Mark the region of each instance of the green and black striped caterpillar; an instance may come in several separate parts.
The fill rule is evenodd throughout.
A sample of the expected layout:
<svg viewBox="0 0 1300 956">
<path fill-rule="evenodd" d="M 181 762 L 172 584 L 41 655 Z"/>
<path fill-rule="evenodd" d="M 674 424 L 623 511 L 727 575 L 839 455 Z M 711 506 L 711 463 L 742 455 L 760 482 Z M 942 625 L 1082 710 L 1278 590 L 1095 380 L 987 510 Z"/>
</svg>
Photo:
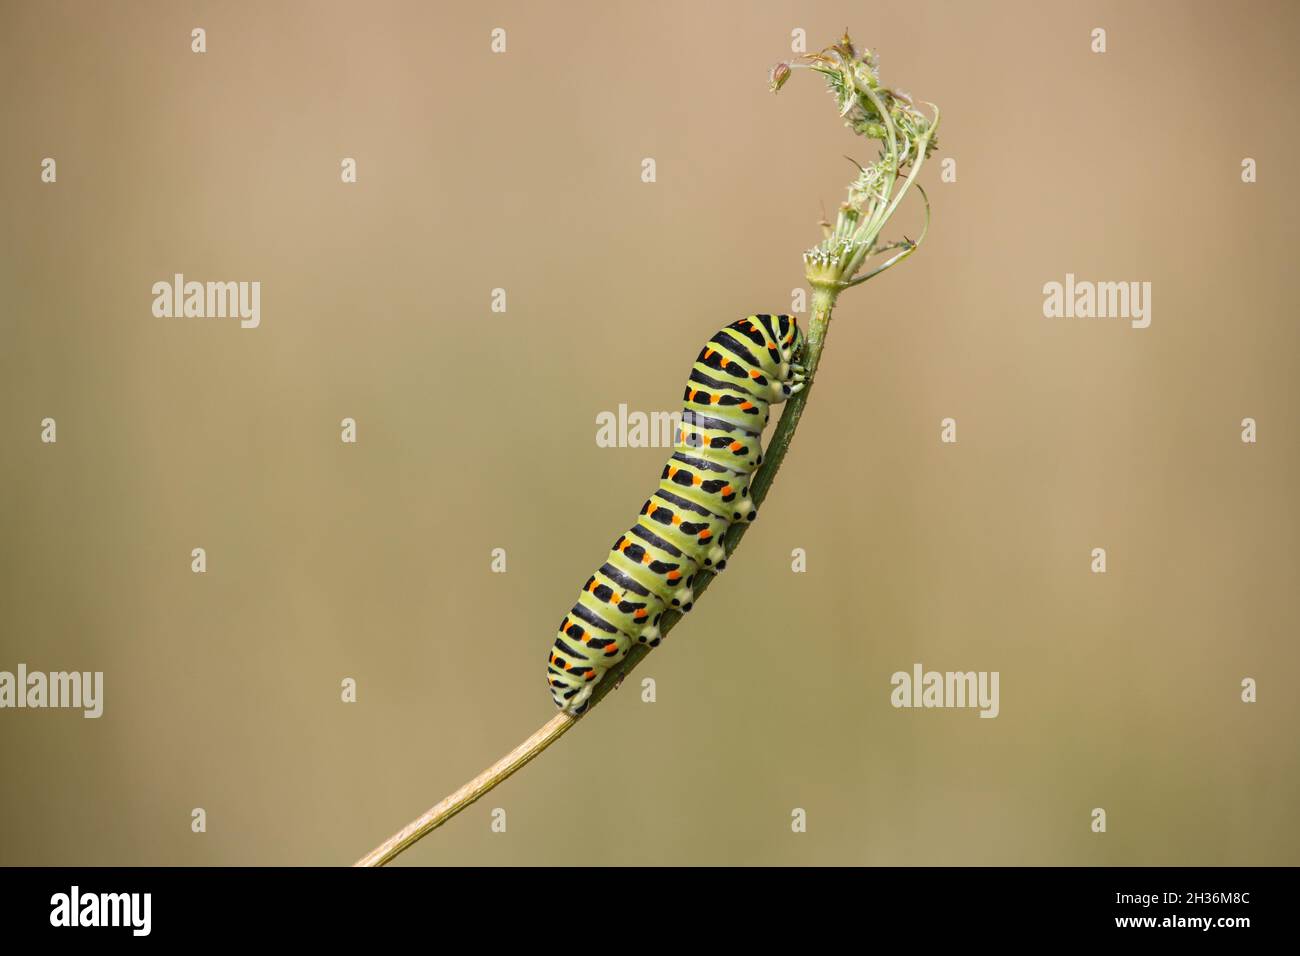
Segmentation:
<svg viewBox="0 0 1300 956">
<path fill-rule="evenodd" d="M 803 389 L 805 369 L 793 361 L 802 352 L 803 338 L 796 321 L 789 316 L 753 315 L 724 327 L 709 340 L 697 358 L 686 385 L 681 425 L 673 453 L 661 475 L 658 488 L 643 507 L 636 523 L 616 541 L 604 563 L 589 577 L 573 607 L 562 621 L 548 660 L 548 682 L 556 705 L 576 717 L 587 709 L 593 690 L 608 669 L 623 659 L 634 643 L 659 644 L 661 615 L 670 607 L 686 612 L 693 606 L 695 574 L 703 567 L 718 571 L 725 567 L 724 535 L 732 523 L 753 521 L 757 515 L 749 495 L 750 476 L 762 461 L 761 432 L 769 420 L 769 408 Z"/>
</svg>

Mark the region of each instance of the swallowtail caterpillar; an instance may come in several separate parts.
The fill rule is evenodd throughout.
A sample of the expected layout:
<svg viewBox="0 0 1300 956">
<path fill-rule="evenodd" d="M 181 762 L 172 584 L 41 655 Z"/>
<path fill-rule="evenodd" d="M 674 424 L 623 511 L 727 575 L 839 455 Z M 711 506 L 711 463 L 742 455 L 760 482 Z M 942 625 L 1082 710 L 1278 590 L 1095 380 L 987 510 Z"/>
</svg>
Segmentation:
<svg viewBox="0 0 1300 956">
<path fill-rule="evenodd" d="M 702 568 L 720 572 L 725 566 L 724 536 L 732 523 L 753 521 L 757 515 L 749 493 L 750 476 L 762 461 L 761 435 L 771 408 L 804 388 L 805 368 L 793 361 L 801 352 L 804 338 L 792 316 L 758 314 L 736 321 L 717 332 L 699 353 L 686 385 L 681 425 L 673 453 L 662 472 L 657 490 L 645 503 L 635 524 L 618 538 L 603 564 L 589 577 L 572 609 L 563 619 L 548 658 L 548 681 L 556 706 L 576 717 L 586 710 L 595 687 L 610 667 L 621 661 L 636 642 L 656 647 L 661 641 L 660 618 L 669 607 L 688 613 L 693 604 L 695 574 Z"/>
</svg>

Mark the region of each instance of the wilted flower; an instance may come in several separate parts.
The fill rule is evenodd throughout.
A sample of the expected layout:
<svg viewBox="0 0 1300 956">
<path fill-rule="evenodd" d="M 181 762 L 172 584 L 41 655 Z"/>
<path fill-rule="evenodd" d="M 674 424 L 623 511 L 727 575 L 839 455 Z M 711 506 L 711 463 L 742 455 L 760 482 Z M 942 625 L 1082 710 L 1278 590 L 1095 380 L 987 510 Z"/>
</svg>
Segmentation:
<svg viewBox="0 0 1300 956">
<path fill-rule="evenodd" d="M 804 255 L 812 285 L 845 288 L 875 276 L 912 253 L 926 234 L 925 227 L 916 241 L 879 243 L 879 234 L 915 180 L 921 165 L 937 145 L 938 109 L 932 105 L 933 119 L 917 109 L 908 93 L 880 85 L 877 57 L 868 49 L 857 50 L 847 32 L 839 42 L 795 63 L 779 63 L 771 72 L 771 90 L 778 91 L 795 69 L 809 69 L 823 75 L 846 125 L 857 134 L 880 143 L 878 158 L 865 166 L 858 165 L 859 175 L 849 187 L 847 201 L 842 207 L 834 227 L 821 244 Z M 857 271 L 874 254 L 895 250 L 902 250 L 862 276 L 854 278 Z M 926 201 L 926 223 L 928 227 L 928 205 Z"/>
<path fill-rule="evenodd" d="M 782 62 L 777 64 L 772 68 L 770 76 L 770 90 L 774 92 L 778 91 L 790 77 L 792 73 L 790 64 L 786 62 Z"/>
</svg>

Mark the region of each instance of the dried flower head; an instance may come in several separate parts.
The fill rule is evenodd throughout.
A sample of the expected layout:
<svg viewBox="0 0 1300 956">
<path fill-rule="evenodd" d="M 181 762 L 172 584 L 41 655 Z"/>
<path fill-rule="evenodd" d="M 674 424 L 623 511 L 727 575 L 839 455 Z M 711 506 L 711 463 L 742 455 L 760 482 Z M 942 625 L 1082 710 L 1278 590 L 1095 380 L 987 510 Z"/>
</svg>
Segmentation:
<svg viewBox="0 0 1300 956">
<path fill-rule="evenodd" d="M 880 244 L 879 234 L 915 180 L 920 167 L 936 147 L 939 109 L 931 103 L 933 118 L 917 109 L 910 95 L 900 89 L 881 86 L 877 55 L 867 48 L 859 50 L 846 32 L 836 44 L 794 62 L 778 64 L 771 73 L 771 91 L 778 91 L 795 69 L 807 69 L 822 74 L 845 123 L 855 134 L 880 143 L 877 159 L 865 165 L 857 164 L 858 175 L 850 184 L 836 221 L 821 244 L 804 254 L 809 281 L 815 286 L 845 288 L 863 282 L 909 256 L 926 236 L 925 226 L 917 239 Z M 862 276 L 854 277 L 863 264 L 874 255 L 896 249 L 897 253 Z M 930 208 L 926 200 L 926 227 Z M 917 186 L 924 201 L 926 194 Z"/>
</svg>

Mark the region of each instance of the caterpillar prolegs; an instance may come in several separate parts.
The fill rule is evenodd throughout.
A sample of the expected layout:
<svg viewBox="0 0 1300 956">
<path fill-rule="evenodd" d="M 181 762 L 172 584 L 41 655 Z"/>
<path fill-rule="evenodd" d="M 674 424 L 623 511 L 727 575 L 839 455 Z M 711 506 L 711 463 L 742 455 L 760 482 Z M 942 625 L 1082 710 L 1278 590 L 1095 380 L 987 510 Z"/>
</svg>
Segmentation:
<svg viewBox="0 0 1300 956">
<path fill-rule="evenodd" d="M 701 567 L 719 571 L 725 567 L 724 535 L 732 523 L 753 521 L 757 515 L 749 495 L 750 476 L 762 461 L 761 432 L 769 420 L 769 409 L 804 388 L 804 368 L 792 360 L 800 354 L 804 338 L 792 317 L 760 314 L 740 319 L 718 331 L 700 351 L 685 387 L 683 416 L 674 451 L 661 474 L 658 488 L 645 503 L 635 524 L 616 541 L 605 561 L 588 579 L 574 605 L 562 621 L 548 660 L 548 681 L 556 706 L 576 716 L 587 710 L 593 690 L 608 669 L 623 659 L 634 643 L 660 644 L 660 618 L 669 607 L 688 612 L 693 605 L 695 576 Z"/>
</svg>

